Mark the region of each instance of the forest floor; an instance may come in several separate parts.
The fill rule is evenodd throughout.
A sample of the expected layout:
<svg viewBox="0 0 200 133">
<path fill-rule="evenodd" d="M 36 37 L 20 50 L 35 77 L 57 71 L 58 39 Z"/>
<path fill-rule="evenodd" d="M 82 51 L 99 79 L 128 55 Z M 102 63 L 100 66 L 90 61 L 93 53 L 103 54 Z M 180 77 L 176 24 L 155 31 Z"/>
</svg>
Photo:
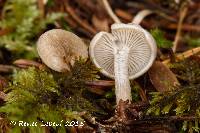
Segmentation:
<svg viewBox="0 0 200 133">
<path fill-rule="evenodd" d="M 200 114 L 200 0 L 124 0 L 0 0 L 0 133 L 16 132 L 17 133 L 62 133 L 66 132 L 75 133 L 103 132 L 138 133 L 153 133 L 200 132 Z M 102 74 L 98 68 L 92 63 L 91 58 L 85 59 L 78 59 L 71 65 L 69 71 L 61 72 L 54 71 L 44 63 L 37 51 L 38 38 L 45 32 L 52 29 L 62 29 L 75 34 L 82 39 L 88 47 L 91 41 L 96 34 L 102 31 L 107 32 L 111 32 L 111 25 L 115 23 L 134 23 L 138 24 L 152 35 L 157 45 L 157 55 L 154 62 L 148 71 L 136 79 L 130 80 L 132 101 L 120 101 L 116 103 L 115 81 Z M 54 55 L 54 53 L 49 52 L 46 56 Z M 55 50 L 55 55 L 60 52 Z"/>
</svg>

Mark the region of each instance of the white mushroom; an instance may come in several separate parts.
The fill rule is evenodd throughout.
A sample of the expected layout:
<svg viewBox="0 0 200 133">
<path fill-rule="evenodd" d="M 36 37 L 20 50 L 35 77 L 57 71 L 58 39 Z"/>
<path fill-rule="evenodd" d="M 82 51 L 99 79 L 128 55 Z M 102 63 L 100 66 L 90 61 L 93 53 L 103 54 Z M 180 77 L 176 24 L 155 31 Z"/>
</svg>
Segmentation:
<svg viewBox="0 0 200 133">
<path fill-rule="evenodd" d="M 115 91 L 117 104 L 121 98 L 124 101 L 128 100 L 130 101 L 132 100 L 131 93 L 131 89 L 129 79 L 133 79 L 138 77 L 145 73 L 149 69 L 153 62 L 156 56 L 156 50 L 157 50 L 155 42 L 152 36 L 148 32 L 138 25 L 133 24 L 129 24 L 116 23 L 111 26 L 112 35 L 111 33 L 101 32 L 95 35 L 91 42 L 89 49 L 89 53 L 93 62 L 100 70 L 103 74 L 111 78 L 115 79 Z"/>
<path fill-rule="evenodd" d="M 42 60 L 47 66 L 56 71 L 61 72 L 65 72 L 70 70 L 70 65 L 73 65 L 76 58 L 82 57 L 83 58 L 88 58 L 88 52 L 87 47 L 81 39 L 76 35 L 71 32 L 59 29 L 52 29 L 54 30 L 50 30 L 41 35 L 37 43 L 37 49 L 38 53 Z"/>
</svg>

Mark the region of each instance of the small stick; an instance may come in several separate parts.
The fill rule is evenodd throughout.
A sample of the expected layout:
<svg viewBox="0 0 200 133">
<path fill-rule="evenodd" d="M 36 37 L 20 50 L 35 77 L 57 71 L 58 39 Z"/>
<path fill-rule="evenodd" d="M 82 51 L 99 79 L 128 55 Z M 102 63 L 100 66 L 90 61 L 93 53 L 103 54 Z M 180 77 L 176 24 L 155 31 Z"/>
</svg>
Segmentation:
<svg viewBox="0 0 200 133">
<path fill-rule="evenodd" d="M 182 30 L 187 31 L 193 31 L 200 32 L 200 26 L 198 25 L 184 24 L 182 26 Z M 177 29 L 178 25 L 173 23 L 171 24 L 169 24 L 166 28 L 174 30 L 175 29 Z M 164 28 L 164 25 L 163 26 Z"/>
<path fill-rule="evenodd" d="M 139 94 L 142 100 L 142 102 L 148 102 L 148 99 L 143 89 L 141 88 L 139 88 Z"/>
<path fill-rule="evenodd" d="M 115 85 L 114 81 L 104 80 L 99 80 L 95 81 L 86 81 L 85 84 L 90 87 L 88 88 L 89 90 L 90 91 L 99 95 L 103 95 L 105 93 L 105 89 L 108 88 L 109 89 L 113 89 L 111 88 Z"/>
<path fill-rule="evenodd" d="M 113 20 L 115 23 L 121 23 L 120 19 L 119 19 L 113 11 L 108 2 L 108 0 L 102 0 L 103 2 L 103 4 L 106 10 L 109 15 Z"/>
<path fill-rule="evenodd" d="M 182 60 L 191 56 L 200 52 L 200 47 L 195 47 L 197 48 L 194 48 L 190 50 L 189 50 L 177 55 L 175 58 L 178 60 Z M 167 65 L 170 63 L 170 59 L 167 59 L 161 62 L 164 64 Z"/>
<path fill-rule="evenodd" d="M 86 83 L 85 81 L 86 85 L 95 86 L 107 87 L 111 87 L 115 85 L 115 82 L 114 81 L 104 80 L 99 80 L 95 81 L 86 81 Z"/>
<path fill-rule="evenodd" d="M 77 24 L 71 17 L 67 16 L 63 18 L 65 19 L 64 20 L 69 24 L 71 28 L 77 28 L 79 26 Z"/>
<path fill-rule="evenodd" d="M 19 59 L 13 62 L 13 64 L 15 64 L 17 66 L 24 66 L 23 69 L 24 67 L 27 68 L 29 66 L 33 66 L 39 68 L 43 67 L 41 66 L 43 65 L 35 61 L 24 59 Z"/>
<path fill-rule="evenodd" d="M 45 14 L 45 9 L 44 0 L 38 0 L 38 7 L 40 11 L 41 15 L 41 18 L 44 18 Z"/>
<path fill-rule="evenodd" d="M 174 54 L 176 51 L 176 50 L 181 34 L 181 33 L 183 21 L 187 13 L 188 9 L 189 8 L 184 5 L 183 8 L 183 10 L 180 10 L 180 18 L 178 24 L 177 30 L 174 42 L 173 43 L 173 47 L 172 47 Z"/>
<path fill-rule="evenodd" d="M 142 100 L 142 102 L 144 102 L 148 103 L 148 99 L 143 89 L 139 84 L 139 83 L 133 80 L 133 83 L 137 86 L 139 86 L 139 91 L 138 89 L 139 93 L 139 94 Z"/>
<path fill-rule="evenodd" d="M 148 117 L 138 120 L 129 120 L 124 123 L 127 125 L 142 124 L 152 122 L 150 123 L 155 122 L 159 122 L 164 121 L 171 122 L 176 121 L 174 122 L 179 121 L 190 121 L 199 120 L 200 118 L 195 116 L 167 116 L 169 117 L 165 116 L 167 117 L 152 116 L 148 116 Z"/>
<path fill-rule="evenodd" d="M 87 23 L 85 21 L 81 20 L 79 16 L 77 16 L 73 9 L 69 6 L 66 4 L 65 3 L 65 8 L 66 10 L 77 23 L 84 28 L 90 32 L 90 33 L 95 34 L 97 33 L 97 31 Z"/>
<path fill-rule="evenodd" d="M 121 18 L 127 21 L 131 21 L 133 20 L 132 17 L 133 19 L 132 15 L 125 11 L 118 9 L 117 8 L 116 13 L 120 18 Z M 193 25 L 185 23 L 183 24 L 182 25 L 182 30 L 185 31 L 195 31 L 200 32 L 200 26 L 196 25 Z M 164 24 L 161 23 L 161 27 L 164 28 L 174 30 L 176 30 L 178 26 L 178 24 L 174 23 Z M 175 22 L 173 21 L 177 21 L 175 19 L 171 17 L 166 15 L 166 14 L 159 13 L 158 11 L 155 11 L 156 14 L 161 16 L 162 17 L 166 18 L 166 19 Z M 144 20 L 143 22 L 142 20 L 142 24 L 146 27 L 152 28 L 154 27 L 148 27 L 150 26 L 148 22 Z"/>
<path fill-rule="evenodd" d="M 6 65 L 0 64 L 0 72 L 7 73 L 8 73 L 12 72 L 15 68 L 15 67 L 10 65 Z"/>
</svg>

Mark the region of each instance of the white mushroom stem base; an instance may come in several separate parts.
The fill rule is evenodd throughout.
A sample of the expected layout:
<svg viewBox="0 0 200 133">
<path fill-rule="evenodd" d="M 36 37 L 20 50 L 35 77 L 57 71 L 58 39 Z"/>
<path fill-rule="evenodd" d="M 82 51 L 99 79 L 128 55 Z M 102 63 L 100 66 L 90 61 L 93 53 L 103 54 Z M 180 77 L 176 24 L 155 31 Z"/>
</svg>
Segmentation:
<svg viewBox="0 0 200 133">
<path fill-rule="evenodd" d="M 131 94 L 131 90 L 129 78 L 128 69 L 128 65 L 129 49 L 128 47 L 119 45 L 118 46 L 116 45 L 114 57 L 114 64 L 115 82 L 115 89 L 116 99 L 117 105 L 119 102 L 121 98 L 124 101 L 129 100 L 129 103 L 132 99 Z"/>
</svg>

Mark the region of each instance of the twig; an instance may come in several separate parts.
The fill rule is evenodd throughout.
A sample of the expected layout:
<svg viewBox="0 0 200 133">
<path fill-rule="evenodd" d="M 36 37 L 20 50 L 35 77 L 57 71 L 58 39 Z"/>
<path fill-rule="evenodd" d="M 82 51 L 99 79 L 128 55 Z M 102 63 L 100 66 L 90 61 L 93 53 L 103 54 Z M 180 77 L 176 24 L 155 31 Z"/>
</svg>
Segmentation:
<svg viewBox="0 0 200 133">
<path fill-rule="evenodd" d="M 107 87 L 111 87 L 115 85 L 114 81 L 102 80 L 99 80 L 95 81 L 86 81 L 85 84 L 91 86 L 96 86 Z"/>
<path fill-rule="evenodd" d="M 139 94 L 143 102 L 148 102 L 148 99 L 143 89 L 141 88 L 139 88 Z"/>
<path fill-rule="evenodd" d="M 169 121 L 184 121 L 184 120 L 188 121 L 192 121 L 198 119 L 200 119 L 199 117 L 193 116 L 170 116 L 169 119 Z"/>
<path fill-rule="evenodd" d="M 129 8 L 141 10 L 145 8 L 149 8 L 153 10 L 161 12 L 166 14 L 170 14 L 174 13 L 173 11 L 167 8 L 165 8 L 161 6 L 155 2 L 150 1 L 146 0 L 141 0 L 137 1 L 128 1 L 124 3 L 129 7 Z"/>
<path fill-rule="evenodd" d="M 139 89 L 138 89 L 140 97 L 141 97 L 142 101 L 143 102 L 148 103 L 148 99 L 143 89 L 139 84 L 139 83 L 133 80 L 133 83 L 137 86 L 139 86 Z"/>
<path fill-rule="evenodd" d="M 196 48 L 186 51 L 183 53 L 179 54 L 175 57 L 177 61 L 178 60 L 182 60 L 191 56 L 200 52 L 200 47 L 196 47 Z M 164 64 L 167 65 L 170 63 L 170 59 L 167 59 L 161 62 Z"/>
<path fill-rule="evenodd" d="M 95 34 L 98 32 L 86 22 L 80 19 L 79 15 L 78 17 L 77 15 L 71 7 L 67 4 L 65 4 L 65 8 L 66 10 L 77 23 L 84 28 L 90 32 L 90 33 Z"/>
<path fill-rule="evenodd" d="M 91 92 L 95 93 L 99 95 L 103 95 L 105 93 L 105 89 L 113 89 L 111 88 L 115 85 L 114 81 L 102 80 L 99 80 L 95 81 L 87 81 L 84 83 L 88 86 L 88 90 Z"/>
<path fill-rule="evenodd" d="M 132 21 L 132 17 L 133 18 L 131 14 L 125 11 L 118 9 L 117 8 L 116 13 L 120 18 L 121 18 L 127 21 Z M 200 32 L 200 26 L 196 25 L 193 25 L 185 23 L 183 24 L 182 25 L 182 29 L 180 30 L 187 31 L 193 31 Z M 165 29 L 176 30 L 178 26 L 178 24 L 174 23 L 160 23 L 160 26 Z M 155 11 L 155 14 L 159 15 L 167 20 L 174 22 L 176 21 L 175 19 L 165 14 L 163 14 L 157 11 Z M 145 26 L 143 27 L 148 27 L 150 29 L 154 27 L 150 24 L 149 23 L 148 21 L 144 20 L 141 23 L 141 25 Z"/>
<path fill-rule="evenodd" d="M 200 32 L 200 26 L 198 25 L 184 24 L 182 24 L 182 30 L 187 31 L 193 31 Z M 170 24 L 165 28 L 171 29 L 174 30 L 172 29 L 177 29 L 178 25 L 174 23 Z"/>
<path fill-rule="evenodd" d="M 138 124 L 142 124 L 152 122 L 150 123 L 154 122 L 169 121 L 167 122 L 178 121 L 186 121 L 184 120 L 189 121 L 193 121 L 199 119 L 200 119 L 199 117 L 193 116 L 167 116 L 169 117 L 165 116 L 167 117 L 153 116 L 148 116 L 148 117 L 138 120 L 129 120 L 125 122 L 125 124 L 130 125 Z"/>
<path fill-rule="evenodd" d="M 155 12 L 152 11 L 147 9 L 146 9 L 144 10 L 143 10 L 137 13 L 133 20 L 132 19 L 132 23 L 139 24 L 140 24 L 143 19 L 147 16 Z"/>
<path fill-rule="evenodd" d="M 167 15 L 169 14 L 164 14 L 166 13 L 162 12 L 155 10 L 154 12 L 161 17 L 169 21 L 173 22 L 177 22 L 177 19 L 173 18 L 174 17 Z"/>
<path fill-rule="evenodd" d="M 133 16 L 128 12 L 120 9 L 116 9 L 116 11 L 115 11 L 117 15 L 118 16 L 123 19 L 127 21 L 133 21 Z M 176 22 L 176 19 L 172 18 L 174 17 L 169 16 L 166 14 L 162 12 L 156 11 L 152 11 L 152 13 L 156 13 L 154 14 L 158 15 L 163 18 L 170 21 L 175 22 Z M 177 25 L 175 23 L 175 27 L 174 25 L 172 25 L 173 27 L 171 28 L 176 29 L 177 29 Z M 186 28 L 190 28 L 190 24 L 189 27 L 187 26 Z M 144 24 L 144 21 L 140 22 L 142 23 L 143 22 Z M 197 27 L 195 27 L 194 30 L 197 30 L 195 28 Z M 146 17 L 148 14 L 145 16 Z M 200 29 L 199 26 L 198 28 Z M 184 30 L 184 27 L 183 28 Z"/>
<path fill-rule="evenodd" d="M 120 23 L 121 21 L 120 20 L 115 14 L 110 6 L 108 2 L 108 0 L 102 0 L 103 2 L 103 4 L 106 10 L 109 15 L 113 20 L 115 23 Z"/>
<path fill-rule="evenodd" d="M 184 5 L 183 5 L 182 9 L 184 10 L 180 10 L 180 18 L 178 24 L 177 30 L 174 42 L 173 43 L 173 47 L 172 47 L 174 54 L 176 51 L 176 50 L 181 34 L 181 32 L 183 21 L 187 13 L 188 9 L 188 7 Z"/>
<path fill-rule="evenodd" d="M 79 26 L 77 24 L 71 17 L 67 16 L 63 18 L 65 19 L 64 20 L 69 24 L 71 28 L 75 28 Z"/>
<path fill-rule="evenodd" d="M 40 11 L 41 15 L 41 18 L 44 18 L 45 12 L 44 0 L 38 0 L 38 7 Z"/>
<path fill-rule="evenodd" d="M 103 95 L 105 93 L 105 89 L 113 89 L 111 88 L 115 85 L 114 81 L 102 80 L 99 80 L 95 81 L 87 81 L 84 83 L 88 86 L 88 90 L 91 92 L 95 93 L 99 95 Z"/>
<path fill-rule="evenodd" d="M 16 64 L 14 65 L 21 67 L 22 65 L 24 69 L 24 66 L 26 68 L 30 66 L 33 66 L 38 68 L 42 68 L 43 66 L 43 65 L 35 61 L 24 59 L 19 59 L 13 62 L 13 64 Z"/>
<path fill-rule="evenodd" d="M 0 72 L 7 73 L 13 72 L 12 71 L 16 68 L 14 66 L 8 65 L 4 65 L 0 64 Z"/>
</svg>

